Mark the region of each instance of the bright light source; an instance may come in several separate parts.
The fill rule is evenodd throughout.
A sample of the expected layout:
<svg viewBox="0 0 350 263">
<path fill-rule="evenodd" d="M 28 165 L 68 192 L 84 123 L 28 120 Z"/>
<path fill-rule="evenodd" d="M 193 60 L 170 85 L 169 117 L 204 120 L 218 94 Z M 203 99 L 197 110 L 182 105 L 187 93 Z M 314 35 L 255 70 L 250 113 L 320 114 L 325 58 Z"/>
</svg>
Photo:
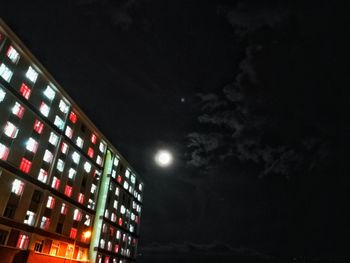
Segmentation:
<svg viewBox="0 0 350 263">
<path fill-rule="evenodd" d="M 84 238 L 86 239 L 90 238 L 92 233 L 90 232 L 92 231 L 87 231 L 83 233 Z"/>
<path fill-rule="evenodd" d="M 170 152 L 165 150 L 159 150 L 155 156 L 155 160 L 158 165 L 162 167 L 166 167 L 170 165 L 172 162 L 173 158 Z"/>
</svg>

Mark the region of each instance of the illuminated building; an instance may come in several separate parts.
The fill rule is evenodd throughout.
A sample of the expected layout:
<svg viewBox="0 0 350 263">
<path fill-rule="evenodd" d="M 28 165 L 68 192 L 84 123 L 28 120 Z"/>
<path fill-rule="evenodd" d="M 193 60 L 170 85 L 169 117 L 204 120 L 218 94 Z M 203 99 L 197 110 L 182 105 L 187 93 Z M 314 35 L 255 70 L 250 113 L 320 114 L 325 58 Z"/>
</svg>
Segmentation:
<svg viewBox="0 0 350 263">
<path fill-rule="evenodd" d="M 136 256 L 141 211 L 143 184 L 128 163 L 108 141 L 46 70 L 34 57 L 2 20 L 0 20 L 0 204 L 0 250 L 1 262 L 71 262 L 125 263 L 134 261 Z"/>
</svg>

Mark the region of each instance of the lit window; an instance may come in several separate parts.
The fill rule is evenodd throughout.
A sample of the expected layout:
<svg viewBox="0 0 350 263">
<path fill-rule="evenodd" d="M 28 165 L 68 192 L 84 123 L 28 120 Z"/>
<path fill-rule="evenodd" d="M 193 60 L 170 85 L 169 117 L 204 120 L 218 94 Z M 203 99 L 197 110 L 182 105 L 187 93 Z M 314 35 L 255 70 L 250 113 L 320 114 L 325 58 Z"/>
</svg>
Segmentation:
<svg viewBox="0 0 350 263">
<path fill-rule="evenodd" d="M 46 183 L 48 176 L 48 172 L 43 169 L 40 169 L 38 176 L 38 180 L 44 183 Z"/>
<path fill-rule="evenodd" d="M 69 105 L 62 100 L 60 100 L 59 107 L 60 111 L 64 113 L 67 113 L 69 109 Z"/>
<path fill-rule="evenodd" d="M 9 47 L 6 53 L 7 57 L 14 63 L 16 64 L 20 58 L 20 56 L 18 52 L 16 51 L 17 50 L 12 47 L 14 46 L 9 46 Z"/>
<path fill-rule="evenodd" d="M 77 235 L 77 229 L 75 228 L 71 228 L 70 233 L 70 237 L 71 239 L 75 239 Z"/>
<path fill-rule="evenodd" d="M 63 172 L 65 164 L 63 160 L 62 159 L 58 159 L 57 166 L 56 167 L 58 171 Z"/>
<path fill-rule="evenodd" d="M 72 159 L 75 164 L 79 164 L 80 159 L 80 155 L 76 152 L 73 152 L 72 157 Z"/>
<path fill-rule="evenodd" d="M 31 89 L 25 84 L 23 82 L 20 88 L 20 92 L 24 98 L 28 100 L 31 94 Z"/>
<path fill-rule="evenodd" d="M 77 173 L 75 169 L 71 168 L 70 168 L 68 172 L 68 175 L 69 179 L 74 179 L 74 178 L 76 174 Z"/>
<path fill-rule="evenodd" d="M 72 193 L 72 187 L 68 185 L 66 185 L 65 188 L 64 194 L 69 197 L 71 197 Z"/>
<path fill-rule="evenodd" d="M 114 209 L 117 209 L 118 207 L 118 201 L 116 200 L 114 200 L 114 204 L 113 205 Z"/>
<path fill-rule="evenodd" d="M 92 193 L 96 193 L 95 192 L 97 188 L 95 184 L 93 184 L 92 183 L 91 188 L 90 192 Z"/>
<path fill-rule="evenodd" d="M 140 183 L 138 187 L 140 192 L 141 190 L 142 192 L 143 187 L 144 186 Z"/>
<path fill-rule="evenodd" d="M 63 130 L 64 126 L 64 121 L 57 115 L 55 116 L 54 125 L 61 130 Z"/>
<path fill-rule="evenodd" d="M 73 135 L 73 131 L 71 127 L 69 126 L 67 126 L 65 131 L 65 135 L 69 138 L 71 139 Z"/>
<path fill-rule="evenodd" d="M 29 138 L 26 144 L 26 149 L 31 152 L 35 153 L 37 150 L 38 146 L 38 142 L 32 138 Z"/>
<path fill-rule="evenodd" d="M 125 177 L 128 178 L 130 177 L 130 172 L 131 171 L 127 170 L 125 172 Z"/>
<path fill-rule="evenodd" d="M 0 101 L 1 103 L 4 99 L 6 95 L 6 93 L 1 87 L 0 90 Z"/>
<path fill-rule="evenodd" d="M 16 245 L 16 248 L 23 249 L 27 249 L 27 248 L 29 244 L 29 236 L 24 234 L 20 234 Z"/>
<path fill-rule="evenodd" d="M 122 218 L 119 218 L 118 221 L 118 225 L 121 226 L 122 226 L 123 222 Z"/>
<path fill-rule="evenodd" d="M 48 198 L 46 206 L 48 208 L 53 209 L 55 204 L 55 198 L 51 196 L 48 196 Z"/>
<path fill-rule="evenodd" d="M 51 132 L 49 139 L 49 143 L 55 146 L 57 146 L 58 140 L 59 139 L 57 135 L 53 132 Z"/>
<path fill-rule="evenodd" d="M 119 187 L 116 187 L 115 194 L 117 196 L 119 196 Z"/>
<path fill-rule="evenodd" d="M 90 163 L 89 162 L 85 162 L 84 166 L 84 170 L 88 173 L 91 171 L 91 167 L 92 167 Z"/>
<path fill-rule="evenodd" d="M 113 163 L 115 166 L 118 166 L 119 162 L 119 158 L 115 157 Z"/>
<path fill-rule="evenodd" d="M 82 214 L 80 210 L 79 209 L 75 209 L 74 212 L 73 216 L 73 220 L 78 221 L 80 221 L 82 217 Z"/>
<path fill-rule="evenodd" d="M 40 228 L 46 230 L 48 230 L 50 223 L 50 218 L 43 216 L 40 224 Z"/>
<path fill-rule="evenodd" d="M 15 179 L 12 184 L 12 187 L 11 192 L 17 195 L 22 195 L 22 194 L 24 190 L 24 183 L 21 181 L 17 179 Z"/>
<path fill-rule="evenodd" d="M 68 145 L 64 142 L 62 142 L 61 147 L 61 151 L 63 154 L 67 154 L 69 146 L 68 148 Z"/>
<path fill-rule="evenodd" d="M 121 184 L 122 180 L 122 179 L 121 175 L 118 175 L 117 178 L 117 182 Z"/>
<path fill-rule="evenodd" d="M 51 187 L 57 190 L 59 189 L 60 184 L 60 180 L 56 177 L 54 175 L 52 182 Z"/>
<path fill-rule="evenodd" d="M 50 107 L 44 102 L 42 101 L 40 105 L 40 108 L 39 109 L 42 114 L 46 117 L 48 117 L 50 111 Z"/>
<path fill-rule="evenodd" d="M 100 142 L 99 146 L 99 150 L 103 153 L 105 150 L 105 144 L 101 142 Z"/>
<path fill-rule="evenodd" d="M 77 201 L 82 204 L 84 203 L 85 196 L 83 195 L 85 194 L 80 193 L 79 192 Z"/>
<path fill-rule="evenodd" d="M 38 74 L 30 65 L 26 73 L 26 76 L 30 81 L 35 82 L 38 76 Z"/>
<path fill-rule="evenodd" d="M 91 209 L 94 209 L 95 207 L 95 203 L 90 197 L 88 201 L 88 206 L 87 207 Z"/>
<path fill-rule="evenodd" d="M 27 158 L 22 158 L 19 169 L 25 173 L 29 173 L 32 163 L 32 162 L 26 159 Z"/>
<path fill-rule="evenodd" d="M 2 63 L 0 66 L 0 76 L 5 80 L 8 82 L 10 82 L 11 78 L 13 74 L 13 73 L 6 65 Z"/>
<path fill-rule="evenodd" d="M 9 148 L 5 146 L 6 145 L 0 143 L 0 159 L 4 161 L 6 161 L 9 153 Z"/>
<path fill-rule="evenodd" d="M 113 176 L 111 177 L 115 179 L 116 175 L 116 172 L 113 168 L 112 172 L 111 176 Z"/>
<path fill-rule="evenodd" d="M 100 242 L 100 246 L 103 250 L 105 246 L 105 242 L 104 239 L 101 239 Z"/>
<path fill-rule="evenodd" d="M 96 159 L 96 163 L 99 165 L 102 165 L 102 160 L 101 156 L 98 155 Z"/>
<path fill-rule="evenodd" d="M 66 215 L 67 214 L 68 208 L 67 204 L 63 203 L 62 204 L 60 212 L 61 214 Z"/>
<path fill-rule="evenodd" d="M 116 222 L 116 218 L 117 218 L 115 213 L 113 211 L 111 215 L 111 220 L 112 222 Z"/>
<path fill-rule="evenodd" d="M 41 134 L 43 131 L 44 125 L 41 121 L 37 120 L 35 120 L 33 129 L 39 134 Z"/>
<path fill-rule="evenodd" d="M 107 246 L 107 250 L 110 251 L 112 250 L 112 245 L 111 241 L 108 241 Z M 109 262 L 108 260 L 107 262 Z"/>
<path fill-rule="evenodd" d="M 107 209 L 105 209 L 105 214 L 103 215 L 107 218 L 109 218 L 109 210 Z"/>
<path fill-rule="evenodd" d="M 90 147 L 88 149 L 87 155 L 91 158 L 93 158 L 94 154 L 94 150 Z"/>
<path fill-rule="evenodd" d="M 121 205 L 120 209 L 120 213 L 123 214 L 125 214 L 126 210 L 124 205 Z"/>
<path fill-rule="evenodd" d="M 23 117 L 25 109 L 22 105 L 17 102 L 16 102 L 12 109 L 12 113 L 18 117 L 21 118 Z"/>
<path fill-rule="evenodd" d="M 129 185 L 127 181 L 124 181 L 124 186 L 123 184 L 124 188 L 125 189 L 127 190 L 129 187 Z"/>
<path fill-rule="evenodd" d="M 117 253 L 119 252 L 119 245 L 117 244 L 115 244 L 114 248 L 114 252 Z"/>
<path fill-rule="evenodd" d="M 131 220 L 134 221 L 135 221 L 135 214 L 133 213 L 131 213 Z"/>
<path fill-rule="evenodd" d="M 94 144 L 96 144 L 97 138 L 95 134 L 92 134 L 91 137 L 91 142 Z"/>
<path fill-rule="evenodd" d="M 5 126 L 4 131 L 5 135 L 6 135 L 11 138 L 16 138 L 16 137 L 18 133 L 18 129 L 15 125 L 10 122 L 7 122 Z"/>
<path fill-rule="evenodd" d="M 53 159 L 53 155 L 49 150 L 45 150 L 44 156 L 43 157 L 43 161 L 48 162 L 46 163 L 51 163 Z"/>
<path fill-rule="evenodd" d="M 84 147 L 83 146 L 83 142 L 84 142 L 82 138 L 81 137 L 77 137 L 76 141 L 76 145 L 80 148 Z"/>
<path fill-rule="evenodd" d="M 85 215 L 85 220 L 84 225 L 89 226 L 90 226 L 91 222 L 91 217 L 89 215 Z"/>
<path fill-rule="evenodd" d="M 132 225 L 129 226 L 129 230 L 132 234 L 134 231 L 134 226 Z"/>
<path fill-rule="evenodd" d="M 119 239 L 121 238 L 121 234 L 120 230 L 117 230 L 116 235 L 116 239 L 120 240 Z"/>
<path fill-rule="evenodd" d="M 76 123 L 77 119 L 77 115 L 72 111 L 69 116 L 69 120 L 73 123 Z"/>
<path fill-rule="evenodd" d="M 44 92 L 43 93 L 49 100 L 53 100 L 55 96 L 56 93 L 55 92 L 51 86 L 49 85 L 48 84 Z"/>
<path fill-rule="evenodd" d="M 26 214 L 25 218 L 24 223 L 31 226 L 34 224 L 35 214 L 35 213 L 29 210 L 26 213 Z"/>
<path fill-rule="evenodd" d="M 131 175 L 131 183 L 134 184 L 135 184 L 136 180 L 135 176 L 133 175 Z"/>
</svg>

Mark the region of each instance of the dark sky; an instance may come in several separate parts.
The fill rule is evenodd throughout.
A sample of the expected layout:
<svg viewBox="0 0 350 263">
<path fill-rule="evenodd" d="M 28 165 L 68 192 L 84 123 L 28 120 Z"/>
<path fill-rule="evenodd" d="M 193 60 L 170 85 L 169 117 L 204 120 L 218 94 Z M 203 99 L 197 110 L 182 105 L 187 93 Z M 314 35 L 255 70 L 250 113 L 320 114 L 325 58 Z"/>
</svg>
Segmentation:
<svg viewBox="0 0 350 263">
<path fill-rule="evenodd" d="M 346 44 L 340 37 L 346 34 L 347 19 L 341 1 L 244 1 L 190 1 L 138 0 L 116 1 L 108 0 L 52 1 L 21 1 L 13 0 L 1 4 L 0 15 L 39 60 L 115 146 L 125 156 L 146 182 L 141 235 L 140 262 L 187 262 L 186 258 L 197 258 L 198 262 L 221 258 L 256 257 L 263 259 L 303 257 L 340 259 L 349 258 L 350 187 L 348 159 L 349 133 L 349 94 L 346 89 L 346 69 L 339 66 L 347 60 L 343 51 Z M 154 154 L 158 148 L 167 148 L 174 152 L 175 161 L 172 167 L 165 169 L 156 167 L 153 161 Z M 187 147 L 192 138 L 193 146 Z"/>
</svg>

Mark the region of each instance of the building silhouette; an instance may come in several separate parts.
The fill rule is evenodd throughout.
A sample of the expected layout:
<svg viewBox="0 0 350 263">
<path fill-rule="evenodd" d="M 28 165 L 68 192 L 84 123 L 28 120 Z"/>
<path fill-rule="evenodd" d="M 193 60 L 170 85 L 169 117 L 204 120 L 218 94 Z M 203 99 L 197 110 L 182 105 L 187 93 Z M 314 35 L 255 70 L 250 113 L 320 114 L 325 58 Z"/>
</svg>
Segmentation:
<svg viewBox="0 0 350 263">
<path fill-rule="evenodd" d="M 134 262 L 137 251 L 143 189 L 144 185 L 139 177 L 128 163 L 96 127 L 4 22 L 0 18 L 0 258 L 0 262 L 82 262 L 119 263 Z"/>
</svg>

